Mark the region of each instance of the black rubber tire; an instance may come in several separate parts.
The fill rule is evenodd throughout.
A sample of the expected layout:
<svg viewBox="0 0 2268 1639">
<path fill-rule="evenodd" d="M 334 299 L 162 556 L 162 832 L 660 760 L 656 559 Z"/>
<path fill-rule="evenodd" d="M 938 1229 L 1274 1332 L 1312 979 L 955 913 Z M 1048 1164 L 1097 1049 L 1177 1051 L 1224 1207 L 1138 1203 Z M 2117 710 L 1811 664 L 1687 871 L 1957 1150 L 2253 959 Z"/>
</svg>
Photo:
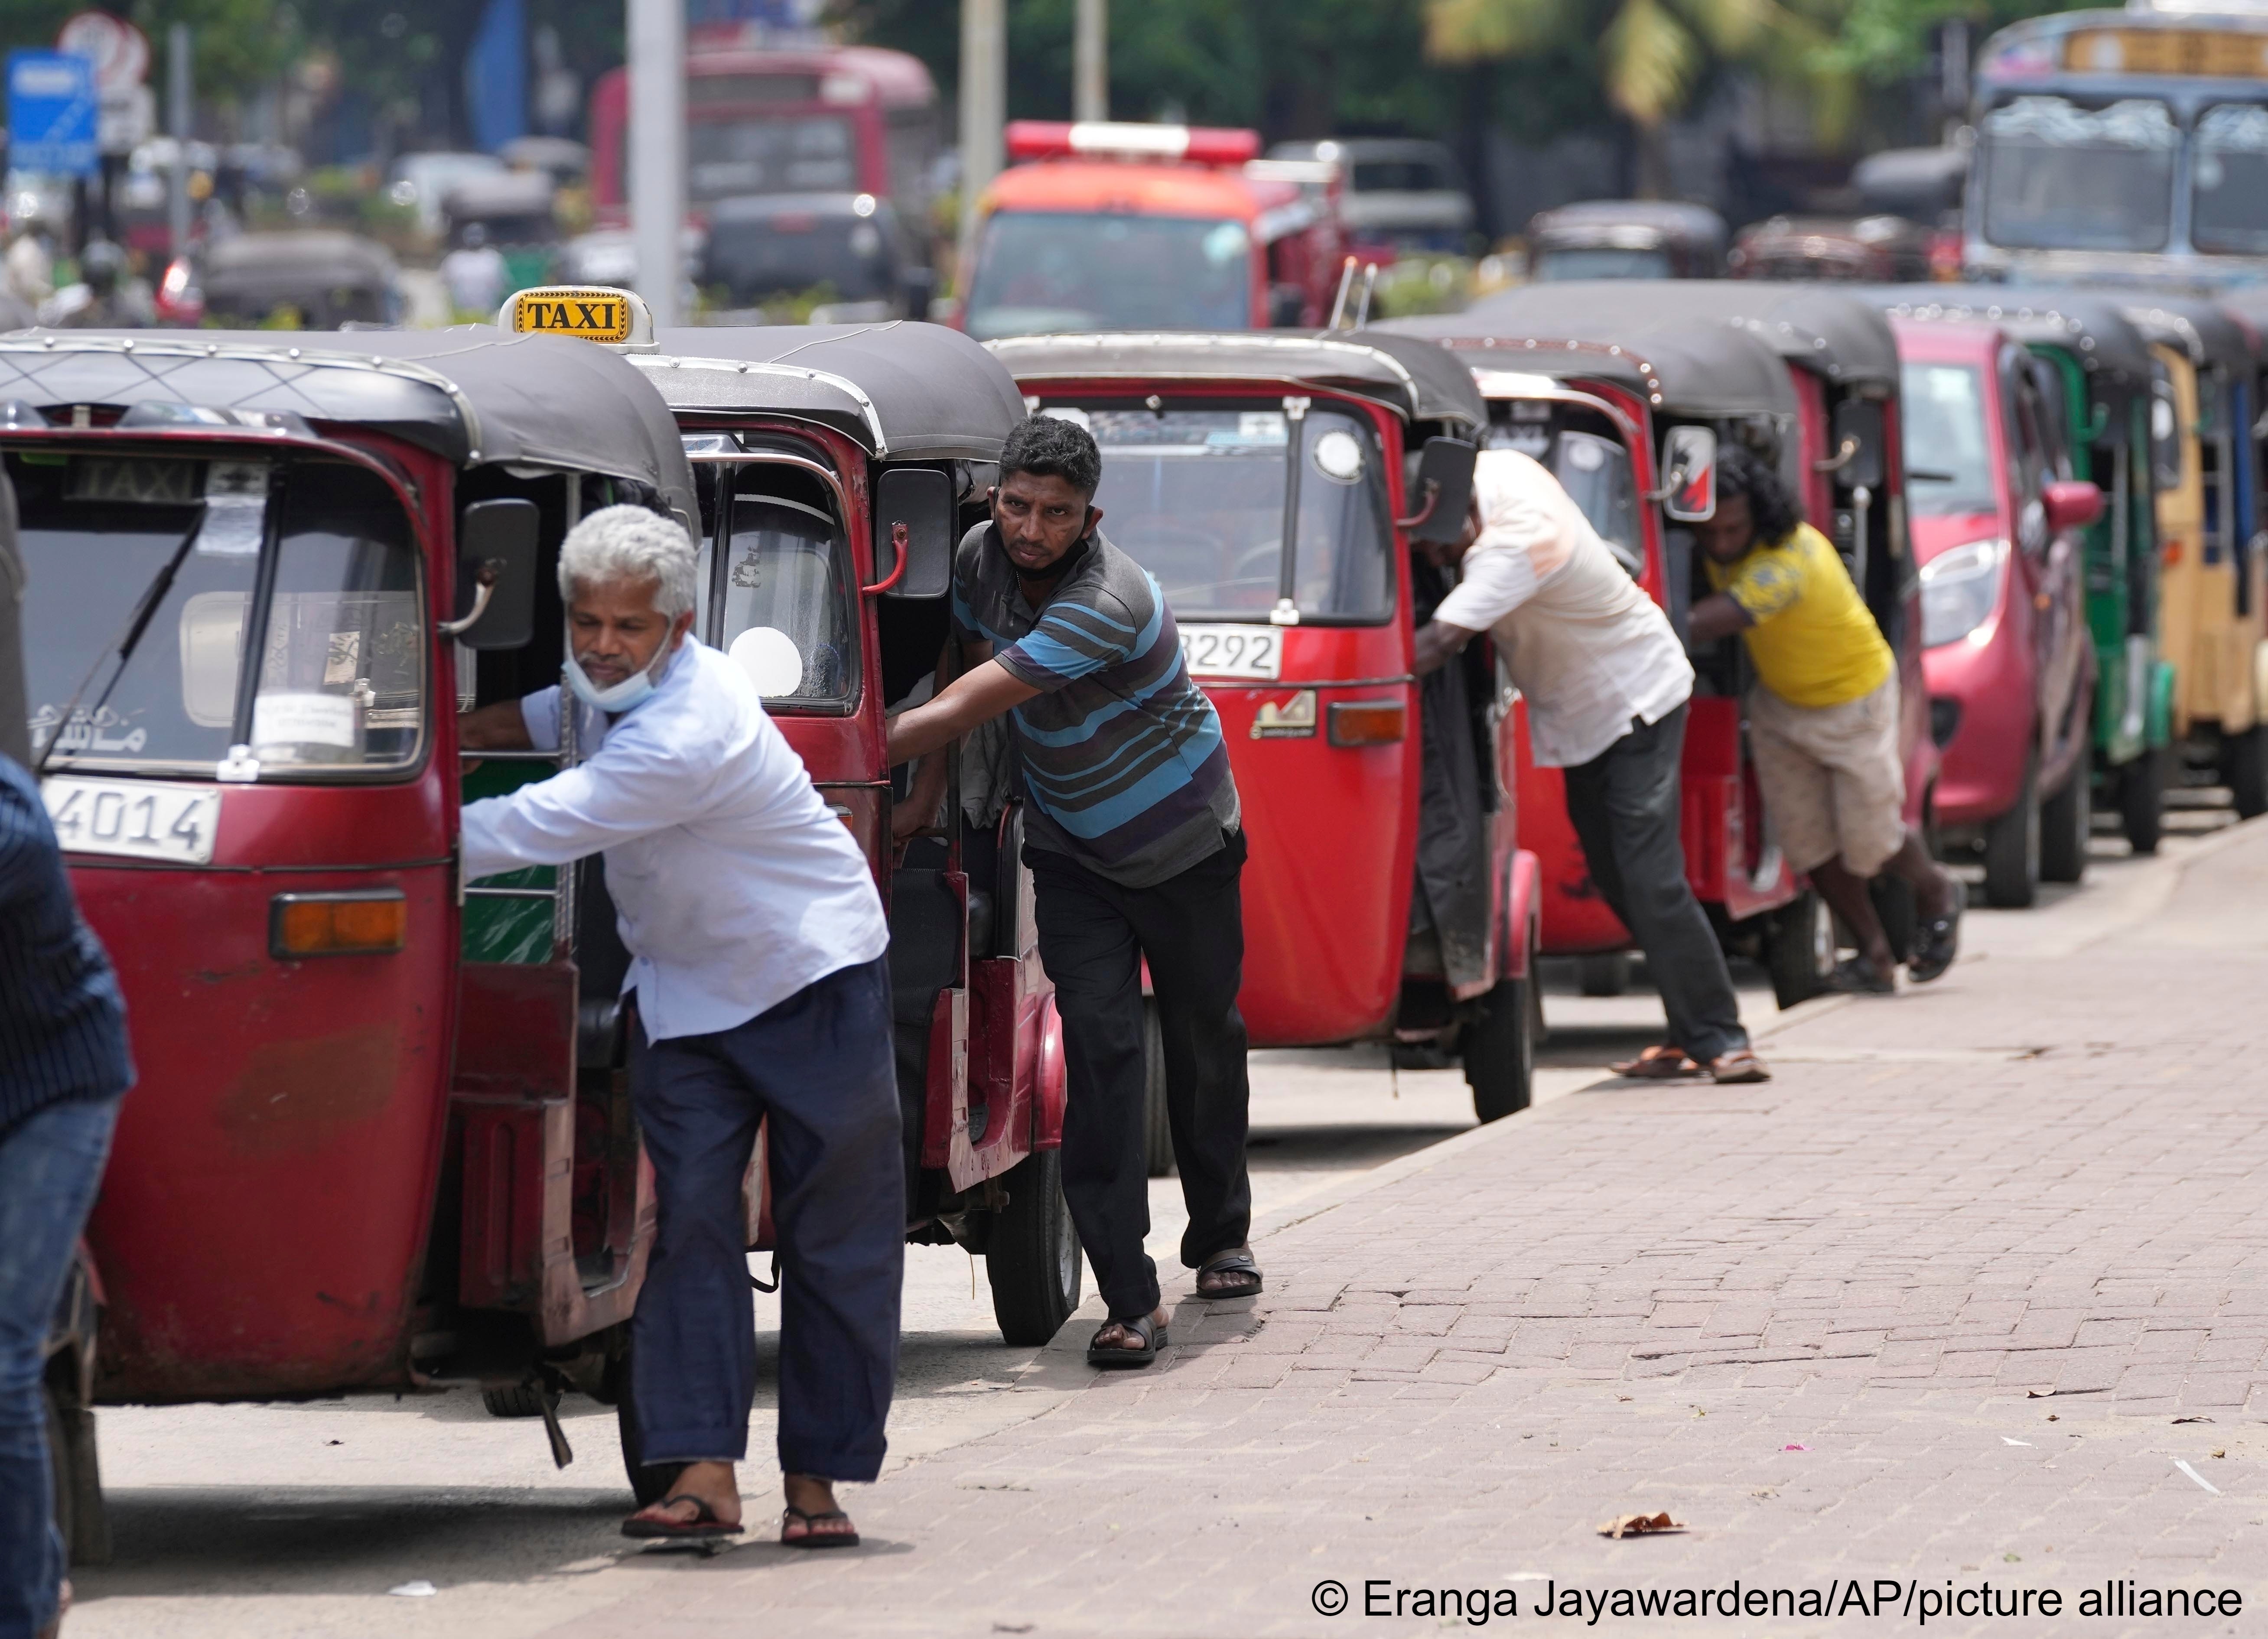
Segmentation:
<svg viewBox="0 0 2268 1639">
<path fill-rule="evenodd" d="M 500 1418 L 523 1418 L 540 1417 L 543 1415 L 542 1390 L 538 1384 L 528 1383 L 505 1389 L 485 1389 L 482 1391 L 482 1404 L 490 1415 Z"/>
<path fill-rule="evenodd" d="M 645 1465 L 643 1460 L 644 1441 L 632 1390 L 634 1355 L 626 1349 L 619 1361 L 614 1386 L 620 1441 L 626 1474 L 639 1508 L 649 1506 L 668 1496 L 685 1465 L 676 1464 Z"/>
<path fill-rule="evenodd" d="M 2083 880 L 2090 846 L 2092 819 L 2091 769 L 2084 762 L 2076 767 L 2063 788 L 2042 806 L 2041 879 L 2051 883 L 2074 884 Z"/>
<path fill-rule="evenodd" d="M 1532 978 L 1533 962 L 1530 979 L 1501 979 L 1481 998 L 1478 1016 L 1462 1025 L 1459 1037 L 1464 1076 L 1471 1091 L 1476 1118 L 1484 1125 L 1530 1107 L 1541 998 Z"/>
<path fill-rule="evenodd" d="M 2041 876 L 2043 827 L 2035 761 L 2028 760 L 2017 801 L 2008 812 L 1988 822 L 1984 848 L 1984 890 L 1986 903 L 1999 908 L 2025 908 L 2034 905 Z"/>
<path fill-rule="evenodd" d="M 1144 997 L 1145 1113 L 1144 1128 L 1145 1163 L 1148 1177 L 1156 1178 L 1174 1176 L 1175 1167 L 1167 1103 L 1166 1067 L 1160 1008 L 1155 996 Z"/>
<path fill-rule="evenodd" d="M 1578 959 L 1579 989 L 1583 996 L 1594 997 L 1615 997 L 1625 995 L 1631 983 L 1632 961 L 1629 952 L 1611 952 L 1581 956 Z"/>
<path fill-rule="evenodd" d="M 2123 829 L 2132 852 L 2138 856 L 2154 856 L 2162 839 L 2164 797 L 2172 751 L 2170 746 L 2150 747 L 2124 765 L 2118 774 L 2118 797 Z"/>
<path fill-rule="evenodd" d="M 1079 1240 L 1061 1190 L 1061 1150 L 1051 1149 L 1035 1151 L 1002 1178 L 1009 1199 L 991 1224 L 985 1262 L 996 1319 L 1006 1343 L 1019 1348 L 1046 1345 L 1079 1306 L 1083 1277 Z"/>
<path fill-rule="evenodd" d="M 1833 917 L 1816 891 L 1807 886 L 1793 900 L 1767 914 L 1764 938 L 1765 962 L 1778 1008 L 1786 1011 L 1827 991 L 1837 955 L 1837 937 Z"/>
<path fill-rule="evenodd" d="M 2268 725 L 2257 725 L 2250 731 L 2226 739 L 2223 749 L 2223 773 L 2238 819 L 2246 820 L 2268 812 Z"/>
</svg>

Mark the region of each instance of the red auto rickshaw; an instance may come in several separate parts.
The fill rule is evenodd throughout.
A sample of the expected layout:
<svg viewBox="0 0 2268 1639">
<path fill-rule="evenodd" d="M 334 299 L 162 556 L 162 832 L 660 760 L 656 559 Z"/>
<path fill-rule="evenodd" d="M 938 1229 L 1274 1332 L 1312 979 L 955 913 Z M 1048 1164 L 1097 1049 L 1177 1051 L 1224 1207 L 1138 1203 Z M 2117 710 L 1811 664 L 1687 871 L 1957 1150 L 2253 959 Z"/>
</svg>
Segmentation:
<svg viewBox="0 0 2268 1639">
<path fill-rule="evenodd" d="M 546 561 L 583 510 L 626 500 L 691 519 L 698 507 L 674 423 L 635 369 L 595 349 L 545 339 L 374 333 L 323 345 L 271 333 L 24 334 L 0 340 L 0 455 L 18 500 L 29 583 L 26 631 L 31 738 L 79 900 L 117 963 L 140 1069 L 92 1221 L 86 1300 L 105 1304 L 91 1397 L 107 1402 L 256 1400 L 464 1384 L 509 1395 L 533 1385 L 560 1461 L 570 1457 L 551 1401 L 567 1385 L 617 1401 L 653 1217 L 652 1187 L 624 1091 L 619 1009 L 600 966 L 613 920 L 593 872 L 483 891 L 459 880 L 457 708 L 528 690 L 558 674 L 563 621 Z M 468 959 L 485 918 L 506 902 L 534 908 L 535 937 L 514 961 Z"/>
<path fill-rule="evenodd" d="M 1474 445 L 1487 413 L 1468 372 L 1430 344 L 1369 332 L 1321 334 L 1087 334 L 1018 337 L 990 342 L 1038 412 L 1079 420 L 1102 447 L 1104 531 L 1151 572 L 1172 610 L 1188 665 L 1219 711 L 1252 846 L 1243 889 L 1247 954 L 1241 1007 L 1256 1047 L 1376 1040 L 1428 1045 L 1459 1056 L 1484 1121 L 1526 1107 L 1539 1018 L 1531 959 L 1537 937 L 1535 860 L 1515 847 L 1506 719 L 1493 662 L 1481 645 L 1421 685 L 1412 675 L 1415 616 L 1447 589 L 1410 548 L 1418 538 L 1455 538 L 1465 518 Z"/>
<path fill-rule="evenodd" d="M 1640 311 L 1627 283 L 1552 283 L 1503 293 L 1459 315 L 1397 322 L 1395 328 L 1437 339 L 1478 371 L 1507 372 L 1491 435 L 1517 448 L 1542 449 L 1561 470 L 1610 540 L 1625 540 L 1626 562 L 1683 630 L 1685 611 L 1708 591 L 1692 540 L 1651 503 L 1675 503 L 1667 474 L 1691 473 L 1722 437 L 1776 452 L 1806 510 L 1834 539 L 1899 658 L 1909 823 L 1920 825 L 1936 766 L 1920 679 L 1916 580 L 1907 544 L 1896 435 L 1897 357 L 1886 322 L 1862 301 L 1818 288 L 1676 280 L 1647 285 Z M 1684 761 L 1688 874 L 1730 949 L 1764 961 L 1783 1008 L 1821 992 L 1833 967 L 1837 936 L 1823 900 L 1791 874 L 1772 842 L 1747 751 L 1741 702 L 1754 673 L 1736 637 L 1691 654 L 1697 673 Z M 1555 777 L 1522 762 L 1523 812 L 1545 864 L 1544 952 L 1584 956 L 1586 989 L 1612 994 L 1623 982 L 1630 937 L 1591 889 Z M 1904 951 L 1914 920 L 1908 897 L 1887 881 L 1878 888 L 1894 945 Z M 1588 395 L 1587 420 L 1561 413 L 1551 400 L 1561 388 Z M 1560 458 L 1553 446 L 1567 432 L 1583 433 Z"/>
</svg>

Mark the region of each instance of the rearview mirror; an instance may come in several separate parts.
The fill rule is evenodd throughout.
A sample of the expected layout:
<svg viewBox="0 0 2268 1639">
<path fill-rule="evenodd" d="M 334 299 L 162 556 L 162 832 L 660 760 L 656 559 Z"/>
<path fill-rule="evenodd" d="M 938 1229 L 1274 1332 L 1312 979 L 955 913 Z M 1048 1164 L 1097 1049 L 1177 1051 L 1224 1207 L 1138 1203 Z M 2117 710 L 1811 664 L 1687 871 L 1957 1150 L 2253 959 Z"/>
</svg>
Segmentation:
<svg viewBox="0 0 2268 1639">
<path fill-rule="evenodd" d="M 1665 438 L 1663 452 L 1663 481 L 1659 494 L 1667 517 L 1675 522 L 1691 523 L 1710 520 L 1716 509 L 1716 474 L 1718 443 L 1715 430 L 1705 426 L 1688 424 L 1671 427 Z"/>
<path fill-rule="evenodd" d="M 885 469 L 875 486 L 873 512 L 873 562 L 880 580 L 866 591 L 879 592 L 896 599 L 932 600 L 942 597 L 950 590 L 955 523 L 954 483 L 946 473 L 933 467 L 906 467 Z"/>
<path fill-rule="evenodd" d="M 2058 533 L 2083 528 L 2094 523 L 2102 513 L 2102 491 L 2093 482 L 2079 481 L 2058 481 L 2046 484 L 2043 496 L 2049 531 Z"/>
<path fill-rule="evenodd" d="M 1414 509 L 1411 516 L 1397 521 L 1412 540 L 1442 545 L 1454 544 L 1463 534 L 1472 496 L 1476 446 L 1464 440 L 1445 436 L 1428 438 L 1421 452 L 1416 480 L 1407 498 Z"/>
<path fill-rule="evenodd" d="M 540 511 L 534 502 L 519 497 L 475 502 L 465 508 L 459 520 L 456 618 L 442 627 L 443 633 L 478 651 L 522 648 L 533 636 Z"/>
<path fill-rule="evenodd" d="M 1837 406 L 1832 426 L 1835 452 L 1821 467 L 1834 474 L 1837 484 L 1845 489 L 1879 489 L 1884 481 L 1884 410 L 1879 402 L 1863 400 L 1847 400 Z"/>
</svg>

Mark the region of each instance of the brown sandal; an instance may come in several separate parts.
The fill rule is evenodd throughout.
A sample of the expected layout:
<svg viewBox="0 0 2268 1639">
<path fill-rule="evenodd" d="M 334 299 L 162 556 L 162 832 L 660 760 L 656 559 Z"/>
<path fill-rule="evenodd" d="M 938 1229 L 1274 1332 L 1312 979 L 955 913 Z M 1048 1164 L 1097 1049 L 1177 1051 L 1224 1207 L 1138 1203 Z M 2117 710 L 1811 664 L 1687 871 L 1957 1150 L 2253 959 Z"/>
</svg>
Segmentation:
<svg viewBox="0 0 2268 1639">
<path fill-rule="evenodd" d="M 1609 1067 L 1616 1075 L 1635 1079 L 1657 1079 L 1660 1080 L 1697 1078 L 1704 1074 L 1702 1067 L 1675 1045 L 1649 1047 L 1635 1059 L 1614 1063 Z"/>
<path fill-rule="evenodd" d="M 1711 1062 L 1708 1068 L 1711 1077 L 1717 1084 L 1737 1084 L 1765 1082 L 1771 1079 L 1770 1071 L 1749 1048 L 1742 1047 L 1725 1054 Z"/>
</svg>

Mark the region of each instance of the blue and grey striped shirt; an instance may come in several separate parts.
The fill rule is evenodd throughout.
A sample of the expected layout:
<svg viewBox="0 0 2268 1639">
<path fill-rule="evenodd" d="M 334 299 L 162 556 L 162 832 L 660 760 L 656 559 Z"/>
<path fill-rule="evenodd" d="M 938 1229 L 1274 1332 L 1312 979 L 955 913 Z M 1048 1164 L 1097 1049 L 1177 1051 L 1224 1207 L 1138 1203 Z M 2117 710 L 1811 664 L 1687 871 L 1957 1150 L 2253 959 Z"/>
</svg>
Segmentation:
<svg viewBox="0 0 2268 1639">
<path fill-rule="evenodd" d="M 1216 852 L 1240 823 L 1239 805 L 1218 715 L 1185 669 L 1174 619 L 1156 583 L 1140 565 L 1098 533 L 1073 547 L 1064 575 L 1042 608 L 1033 609 L 991 524 L 968 531 L 957 551 L 953 605 L 954 635 L 961 643 L 990 643 L 995 658 L 1016 679 L 1042 692 L 1010 712 L 1027 809 L 1026 834 L 1032 848 L 1064 854 L 1125 887 L 1147 887 L 1180 873 Z"/>
<path fill-rule="evenodd" d="M 0 755 L 0 1138 L 50 1104 L 109 1098 L 123 1091 L 134 1081 L 121 995 L 107 954 L 77 912 L 56 836 L 30 773 L 6 755 Z"/>
</svg>

